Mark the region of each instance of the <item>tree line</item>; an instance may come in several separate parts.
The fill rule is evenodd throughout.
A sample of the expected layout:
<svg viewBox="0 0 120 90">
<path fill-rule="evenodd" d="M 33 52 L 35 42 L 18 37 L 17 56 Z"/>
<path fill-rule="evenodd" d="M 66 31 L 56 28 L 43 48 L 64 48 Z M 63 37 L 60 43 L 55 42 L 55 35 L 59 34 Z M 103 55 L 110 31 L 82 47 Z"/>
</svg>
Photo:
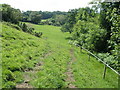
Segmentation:
<svg viewBox="0 0 120 90">
<path fill-rule="evenodd" d="M 64 24 L 65 22 L 65 18 L 67 14 L 67 12 L 55 11 L 51 12 L 47 11 L 30 11 L 22 12 L 18 9 L 12 8 L 10 5 L 6 4 L 2 4 L 2 9 L 0 11 L 2 14 L 2 20 L 4 21 L 13 23 L 17 24 L 20 22 L 18 21 L 26 22 L 30 22 L 36 24 L 44 24 L 51 25 L 60 26 Z"/>
<path fill-rule="evenodd" d="M 48 24 L 52 23 L 56 23 L 61 22 L 58 24 L 61 24 L 62 20 L 61 18 L 64 18 L 67 13 L 68 12 L 53 11 L 55 12 L 43 11 L 25 11 L 27 12 L 23 12 L 23 17 L 22 21 L 26 21 L 31 22 L 37 24 L 41 23 L 45 24 L 43 23 Z M 40 21 L 43 20 L 48 20 L 46 23 L 44 22 Z"/>
<path fill-rule="evenodd" d="M 27 12 L 23 12 L 23 17 L 22 21 L 27 22 L 29 22 L 37 24 L 43 24 L 41 25 L 45 24 L 50 25 L 60 26 L 64 24 L 65 22 L 65 17 L 67 13 L 68 12 L 55 11 L 51 12 L 47 11 L 25 11 Z"/>
</svg>

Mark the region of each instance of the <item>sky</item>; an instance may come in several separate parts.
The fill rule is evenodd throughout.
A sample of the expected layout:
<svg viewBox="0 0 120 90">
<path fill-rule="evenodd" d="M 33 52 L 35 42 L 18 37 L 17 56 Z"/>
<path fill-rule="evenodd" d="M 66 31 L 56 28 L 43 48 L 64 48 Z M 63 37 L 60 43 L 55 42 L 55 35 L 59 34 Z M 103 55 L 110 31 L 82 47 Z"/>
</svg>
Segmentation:
<svg viewBox="0 0 120 90">
<path fill-rule="evenodd" d="M 91 0 L 0 0 L 0 4 L 5 4 L 3 3 L 11 5 L 13 8 L 20 9 L 22 11 L 32 10 L 33 11 L 67 11 L 71 9 L 74 9 L 82 7 L 86 7 L 90 1 L 93 1 Z"/>
</svg>

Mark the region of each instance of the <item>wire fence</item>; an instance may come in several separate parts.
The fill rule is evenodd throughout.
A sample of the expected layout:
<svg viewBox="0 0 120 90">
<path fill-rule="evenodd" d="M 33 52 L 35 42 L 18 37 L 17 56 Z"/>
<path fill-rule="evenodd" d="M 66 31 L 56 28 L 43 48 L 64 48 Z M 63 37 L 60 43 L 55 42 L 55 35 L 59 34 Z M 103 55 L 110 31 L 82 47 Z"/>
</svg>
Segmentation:
<svg viewBox="0 0 120 90">
<path fill-rule="evenodd" d="M 120 73 L 118 72 L 106 63 L 97 56 L 85 48 L 75 43 L 72 43 L 76 46 L 77 46 L 86 51 L 89 53 L 89 57 L 90 59 L 90 54 L 94 57 L 105 65 L 104 69 L 104 73 L 103 78 L 105 78 L 106 67 L 110 68 L 110 69 L 120 76 Z"/>
</svg>

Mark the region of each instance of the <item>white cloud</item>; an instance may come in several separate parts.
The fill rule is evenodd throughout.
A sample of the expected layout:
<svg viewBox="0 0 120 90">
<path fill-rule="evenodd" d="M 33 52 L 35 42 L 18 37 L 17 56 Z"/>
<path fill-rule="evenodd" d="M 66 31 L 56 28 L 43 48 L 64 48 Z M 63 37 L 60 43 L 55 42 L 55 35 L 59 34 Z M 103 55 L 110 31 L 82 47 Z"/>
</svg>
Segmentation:
<svg viewBox="0 0 120 90">
<path fill-rule="evenodd" d="M 38 11 L 42 10 L 43 11 L 58 11 L 56 10 L 63 11 L 68 11 L 69 9 L 73 9 L 81 7 L 83 7 L 87 6 L 88 2 L 93 1 L 91 0 L 83 0 L 85 1 L 81 0 L 0 0 L 1 5 L 2 4 L 4 3 L 9 4 L 13 7 L 15 8 L 19 8 L 19 9 L 24 11 L 28 10 L 32 10 L 36 11 L 34 10 Z"/>
</svg>

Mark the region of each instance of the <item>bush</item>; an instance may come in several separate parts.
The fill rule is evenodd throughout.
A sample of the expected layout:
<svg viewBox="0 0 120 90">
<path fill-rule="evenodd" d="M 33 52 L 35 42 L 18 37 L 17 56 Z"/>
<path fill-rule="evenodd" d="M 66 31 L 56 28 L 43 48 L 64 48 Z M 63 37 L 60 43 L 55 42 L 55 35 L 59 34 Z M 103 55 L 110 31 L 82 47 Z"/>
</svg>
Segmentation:
<svg viewBox="0 0 120 90">
<path fill-rule="evenodd" d="M 35 29 L 27 26 L 25 23 L 20 23 L 19 25 L 23 31 L 31 34 L 35 36 L 40 37 L 42 36 L 42 32 L 34 32 Z"/>
<path fill-rule="evenodd" d="M 35 36 L 40 37 L 42 36 L 42 32 L 35 32 Z"/>
</svg>

